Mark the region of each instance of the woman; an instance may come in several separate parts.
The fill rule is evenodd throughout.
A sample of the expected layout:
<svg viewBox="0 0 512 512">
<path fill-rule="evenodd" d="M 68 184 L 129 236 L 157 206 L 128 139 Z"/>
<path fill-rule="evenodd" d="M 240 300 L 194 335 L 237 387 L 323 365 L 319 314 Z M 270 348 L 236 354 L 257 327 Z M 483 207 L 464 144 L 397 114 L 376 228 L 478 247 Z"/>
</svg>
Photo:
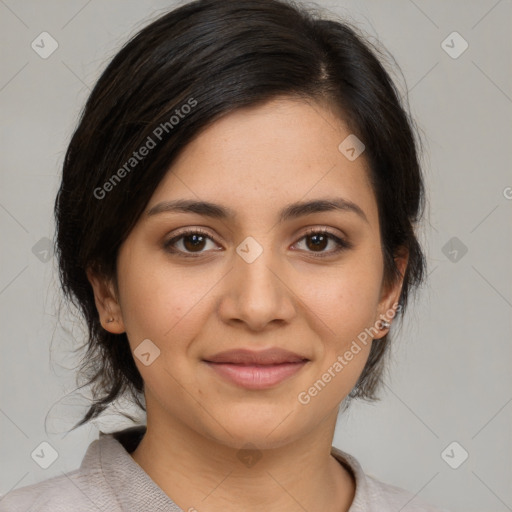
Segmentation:
<svg viewBox="0 0 512 512">
<path fill-rule="evenodd" d="M 0 510 L 291 511 L 434 511 L 411 494 L 367 476 L 355 458 L 331 446 L 338 412 L 356 397 L 374 400 L 381 380 L 392 321 L 406 308 L 408 295 L 424 277 L 424 259 L 414 231 L 423 206 L 423 185 L 412 125 L 393 84 L 368 43 L 342 22 L 326 20 L 290 2 L 251 0 L 229 1 L 202 0 L 181 6 L 147 26 L 116 55 L 92 91 L 66 154 L 61 185 L 56 202 L 57 248 L 63 289 L 81 310 L 89 327 L 89 343 L 82 370 L 88 377 L 97 398 L 79 426 L 95 418 L 126 391 L 147 413 L 147 425 L 104 434 L 90 445 L 79 470 L 12 492 L 0 502 Z"/>
</svg>

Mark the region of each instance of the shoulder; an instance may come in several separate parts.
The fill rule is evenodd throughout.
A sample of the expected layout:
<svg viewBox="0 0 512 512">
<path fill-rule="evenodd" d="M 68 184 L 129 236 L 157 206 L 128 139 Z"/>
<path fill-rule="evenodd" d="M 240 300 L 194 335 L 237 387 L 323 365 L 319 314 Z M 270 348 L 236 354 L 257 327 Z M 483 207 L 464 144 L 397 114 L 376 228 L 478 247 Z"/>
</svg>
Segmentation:
<svg viewBox="0 0 512 512">
<path fill-rule="evenodd" d="M 65 475 L 57 476 L 35 484 L 30 485 L 14 490 L 10 492 L 0 499 L 0 512 L 62 512 L 71 510 L 77 507 L 81 510 L 89 510 L 86 506 L 86 498 L 75 484 L 75 480 L 80 479 L 79 469 Z"/>
<path fill-rule="evenodd" d="M 399 510 L 403 512 L 449 512 L 448 510 L 436 507 L 422 500 L 416 495 L 406 490 L 384 482 L 379 480 L 373 476 L 366 474 L 357 459 L 351 455 L 338 449 L 333 447 L 331 453 L 335 458 L 352 472 L 356 482 L 356 488 L 354 500 L 348 512 L 395 512 Z"/>
<path fill-rule="evenodd" d="M 110 505 L 109 510 L 119 510 L 110 492 L 106 489 L 104 477 L 99 459 L 98 440 L 94 440 L 88 447 L 80 468 L 40 482 L 13 490 L 0 498 L 0 512 L 68 512 L 72 510 L 79 510 L 83 512 L 95 512 L 104 509 L 105 504 Z"/>
<path fill-rule="evenodd" d="M 393 511 L 400 510 L 404 512 L 449 512 L 448 510 L 436 507 L 424 501 L 415 494 L 401 488 L 383 482 L 369 475 L 366 475 L 369 486 L 375 496 L 379 496 L 388 508 L 380 510 Z"/>
</svg>

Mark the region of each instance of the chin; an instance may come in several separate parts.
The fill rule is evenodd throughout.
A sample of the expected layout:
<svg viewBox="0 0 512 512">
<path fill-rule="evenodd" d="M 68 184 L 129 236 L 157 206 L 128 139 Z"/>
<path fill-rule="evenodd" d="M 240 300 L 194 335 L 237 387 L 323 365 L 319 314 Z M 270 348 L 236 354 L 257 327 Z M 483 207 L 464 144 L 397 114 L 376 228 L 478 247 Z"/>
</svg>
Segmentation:
<svg viewBox="0 0 512 512">
<path fill-rule="evenodd" d="M 307 429 L 306 425 L 302 424 L 305 419 L 302 415 L 300 426 L 297 422 L 297 411 L 293 411 L 292 406 L 287 409 L 280 405 L 256 406 L 245 405 L 231 408 L 226 407 L 219 416 L 213 415 L 219 421 L 214 423 L 215 433 L 212 437 L 223 444 L 233 448 L 240 449 L 249 444 L 261 449 L 271 449 L 278 448 L 287 444 L 294 440 L 306 435 Z M 221 427 L 225 425 L 226 431 Z"/>
</svg>

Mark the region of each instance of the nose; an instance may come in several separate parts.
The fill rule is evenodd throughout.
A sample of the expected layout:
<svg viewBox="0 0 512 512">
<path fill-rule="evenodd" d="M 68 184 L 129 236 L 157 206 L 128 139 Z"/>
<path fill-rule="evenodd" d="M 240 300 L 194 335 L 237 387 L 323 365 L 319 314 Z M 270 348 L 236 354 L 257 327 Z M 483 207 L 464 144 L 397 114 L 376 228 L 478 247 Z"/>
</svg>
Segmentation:
<svg viewBox="0 0 512 512">
<path fill-rule="evenodd" d="M 264 247 L 262 253 L 252 262 L 241 257 L 238 253 L 234 253 L 234 266 L 227 276 L 223 283 L 224 287 L 219 307 L 219 313 L 224 322 L 231 323 L 244 323 L 251 331 L 260 331 L 266 328 L 270 324 L 277 325 L 289 322 L 296 313 L 294 293 L 289 282 L 290 277 L 286 275 L 283 263 L 278 261 L 270 248 Z"/>
</svg>

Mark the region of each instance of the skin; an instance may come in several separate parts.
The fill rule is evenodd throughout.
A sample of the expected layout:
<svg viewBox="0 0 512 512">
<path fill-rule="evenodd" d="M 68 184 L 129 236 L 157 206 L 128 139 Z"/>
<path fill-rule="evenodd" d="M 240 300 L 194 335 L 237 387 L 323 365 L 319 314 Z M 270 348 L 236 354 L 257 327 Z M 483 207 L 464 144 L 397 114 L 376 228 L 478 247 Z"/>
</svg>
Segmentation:
<svg viewBox="0 0 512 512">
<path fill-rule="evenodd" d="M 161 353 L 148 367 L 134 357 L 144 381 L 147 410 L 147 433 L 131 456 L 184 511 L 297 511 L 301 510 L 348 511 L 356 488 L 351 474 L 330 455 L 339 404 L 354 386 L 369 356 L 371 341 L 305 406 L 296 399 L 300 392 L 307 391 L 348 348 L 363 330 L 372 326 L 398 302 L 402 281 L 383 287 L 383 264 L 377 202 L 370 186 L 364 154 L 351 162 L 337 148 L 351 132 L 339 117 L 319 103 L 280 97 L 261 106 L 235 111 L 211 125 L 186 147 L 151 197 L 146 211 L 165 200 L 186 199 L 210 201 L 235 210 L 236 219 L 215 219 L 194 213 L 165 212 L 149 216 L 144 213 L 118 252 L 117 289 L 111 282 L 88 272 L 103 327 L 113 333 L 126 332 L 133 352 L 144 339 L 150 339 Z M 303 355 L 310 360 L 297 374 L 269 390 L 248 390 L 223 380 L 206 366 L 202 359 L 232 348 L 264 349 L 277 346 Z M 340 197 L 358 204 L 367 220 L 351 211 L 326 211 L 278 222 L 278 212 L 291 202 Z M 336 253 L 333 239 L 316 247 L 305 233 L 311 228 L 325 228 L 354 246 Z M 199 227 L 211 237 L 196 249 L 188 238 L 175 241 L 173 254 L 163 244 L 184 229 Z M 249 236 L 255 238 L 264 252 L 249 264 L 235 250 Z M 239 458 L 240 451 L 249 442 L 259 460 L 250 467 Z M 403 276 L 407 261 L 406 252 L 396 259 Z M 178 251 L 193 253 L 197 257 L 185 257 Z M 383 328 L 377 337 L 387 334 Z"/>
</svg>

